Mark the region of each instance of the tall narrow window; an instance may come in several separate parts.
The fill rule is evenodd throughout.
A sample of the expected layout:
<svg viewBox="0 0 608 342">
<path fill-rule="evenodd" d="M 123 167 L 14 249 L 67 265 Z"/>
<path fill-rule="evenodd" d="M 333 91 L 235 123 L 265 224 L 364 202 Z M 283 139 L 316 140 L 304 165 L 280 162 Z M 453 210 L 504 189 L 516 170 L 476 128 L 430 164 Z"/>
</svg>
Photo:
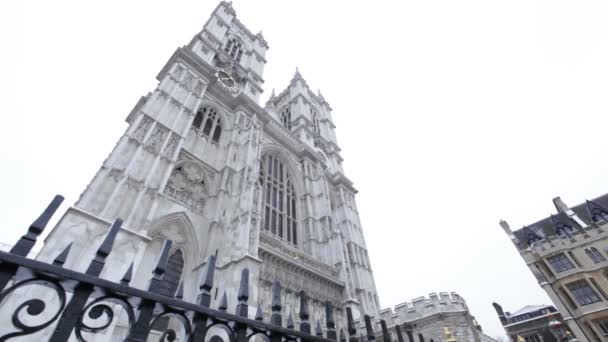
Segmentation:
<svg viewBox="0 0 608 342">
<path fill-rule="evenodd" d="M 313 129 L 316 134 L 320 134 L 320 128 L 318 115 L 311 107 L 311 109 L 310 111 L 313 124 Z"/>
<path fill-rule="evenodd" d="M 202 111 L 198 111 L 191 125 L 197 129 L 200 129 L 203 121 L 203 115 L 204 115 Z"/>
<path fill-rule="evenodd" d="M 594 247 L 592 247 L 590 248 L 585 250 L 586 253 L 593 262 L 597 264 L 602 262 L 607 260 L 606 259 L 598 249 Z"/>
<path fill-rule="evenodd" d="M 233 37 L 228 40 L 224 48 L 224 51 L 237 62 L 240 62 L 243 51 L 241 42 L 236 38 Z"/>
<path fill-rule="evenodd" d="M 218 119 L 218 125 L 216 125 L 215 129 L 213 134 L 212 141 L 216 143 L 219 143 L 219 141 L 221 134 L 221 127 L 219 124 L 220 121 Z"/>
<path fill-rule="evenodd" d="M 263 155 L 260 167 L 260 183 L 263 189 L 262 194 L 264 206 L 264 212 L 262 225 L 263 229 L 292 244 L 297 245 L 296 195 L 291 178 L 285 165 L 273 155 Z"/>
<path fill-rule="evenodd" d="M 183 254 L 181 250 L 177 248 L 171 255 L 168 260 L 166 270 L 160 284 L 160 294 L 169 297 L 174 297 L 181 281 L 184 264 Z M 165 331 L 169 324 L 170 316 L 164 316 L 159 319 L 154 326 L 152 330 Z"/>
<path fill-rule="evenodd" d="M 212 138 L 212 142 L 219 143 L 221 136 L 222 129 L 221 125 L 221 121 L 220 117 L 215 109 L 208 107 L 204 107 L 198 111 L 191 125 L 197 129 L 197 130 L 202 128 L 201 134 Z"/>
<path fill-rule="evenodd" d="M 166 270 L 160 285 L 160 293 L 166 296 L 173 297 L 179 285 L 182 276 L 184 264 L 183 254 L 181 250 L 177 248 L 171 255 L 168 260 Z"/>
<path fill-rule="evenodd" d="M 281 121 L 284 127 L 288 129 L 289 130 L 291 130 L 291 113 L 289 107 L 286 107 L 281 113 Z"/>
</svg>

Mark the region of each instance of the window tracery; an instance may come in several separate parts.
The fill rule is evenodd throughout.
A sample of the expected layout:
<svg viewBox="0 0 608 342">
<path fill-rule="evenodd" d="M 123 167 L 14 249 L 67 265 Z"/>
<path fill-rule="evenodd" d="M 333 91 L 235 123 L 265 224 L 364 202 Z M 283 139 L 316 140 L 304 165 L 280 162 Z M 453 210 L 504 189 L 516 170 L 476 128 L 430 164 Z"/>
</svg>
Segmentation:
<svg viewBox="0 0 608 342">
<path fill-rule="evenodd" d="M 607 260 L 606 259 L 598 249 L 594 247 L 592 247 L 588 249 L 585 249 L 585 252 L 592 261 L 597 264 L 602 262 Z"/>
<path fill-rule="evenodd" d="M 224 51 L 237 62 L 240 62 L 243 51 L 242 44 L 237 38 L 233 37 L 229 39 L 228 40 L 224 48 Z"/>
<path fill-rule="evenodd" d="M 291 178 L 286 167 L 279 159 L 272 155 L 264 155 L 261 160 L 259 181 L 262 189 L 262 199 L 263 207 L 262 228 L 281 239 L 285 240 L 290 243 L 297 245 L 298 238 L 297 233 L 296 195 Z"/>
<path fill-rule="evenodd" d="M 291 112 L 289 108 L 290 107 L 286 107 L 281 113 L 281 121 L 284 127 L 288 129 L 289 130 L 291 130 Z"/>
<path fill-rule="evenodd" d="M 221 136 L 222 129 L 221 124 L 221 119 L 216 110 L 212 108 L 208 107 L 204 107 L 198 111 L 191 125 L 197 130 L 201 130 L 202 125 L 202 130 L 201 134 L 211 138 L 213 143 L 219 143 Z"/>
</svg>

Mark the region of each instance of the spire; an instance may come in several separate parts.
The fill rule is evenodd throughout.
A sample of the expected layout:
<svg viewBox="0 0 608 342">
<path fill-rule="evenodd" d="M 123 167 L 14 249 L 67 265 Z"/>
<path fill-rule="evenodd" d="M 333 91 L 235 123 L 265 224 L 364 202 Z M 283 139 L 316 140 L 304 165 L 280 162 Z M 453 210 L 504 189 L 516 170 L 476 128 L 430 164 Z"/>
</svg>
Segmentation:
<svg viewBox="0 0 608 342">
<path fill-rule="evenodd" d="M 260 40 L 266 47 L 268 46 L 267 42 L 263 36 L 261 29 L 256 35 L 256 38 Z"/>
<path fill-rule="evenodd" d="M 296 70 L 294 75 L 292 79 L 292 82 L 297 80 L 302 79 L 302 75 L 300 73 L 298 67 L 296 67 Z"/>
<path fill-rule="evenodd" d="M 274 107 L 273 99 L 274 101 L 276 97 L 275 90 L 274 88 L 273 88 L 271 93 L 270 96 L 266 102 L 265 107 Z"/>
</svg>

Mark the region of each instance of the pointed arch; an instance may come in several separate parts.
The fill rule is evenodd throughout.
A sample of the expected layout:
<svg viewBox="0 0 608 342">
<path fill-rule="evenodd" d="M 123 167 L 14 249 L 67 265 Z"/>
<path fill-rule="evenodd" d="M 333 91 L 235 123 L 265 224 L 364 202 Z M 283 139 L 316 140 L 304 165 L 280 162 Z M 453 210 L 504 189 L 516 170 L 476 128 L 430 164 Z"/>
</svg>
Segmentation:
<svg viewBox="0 0 608 342">
<path fill-rule="evenodd" d="M 224 133 L 231 130 L 232 126 L 232 122 L 229 118 L 226 109 L 207 98 L 203 100 L 198 110 L 197 110 L 191 125 L 201 136 L 205 136 L 215 143 L 219 143 L 222 135 Z"/>
<path fill-rule="evenodd" d="M 287 168 L 292 177 L 293 184 L 295 189 L 296 193 L 301 194 L 305 191 L 301 170 L 301 166 L 298 160 L 294 158 L 292 153 L 283 147 L 277 144 L 273 143 L 266 143 L 261 146 L 261 151 L 260 158 L 267 154 L 271 154 L 275 156 L 280 159 Z"/>
<path fill-rule="evenodd" d="M 164 241 L 168 239 L 173 241 L 172 249 L 170 253 L 174 253 L 178 249 L 182 251 L 184 264 L 183 268 L 185 271 L 194 269 L 199 256 L 200 249 L 197 236 L 194 230 L 194 226 L 185 212 L 181 211 L 163 216 L 155 220 L 150 226 L 148 231 L 148 235 L 151 239 Z"/>
<path fill-rule="evenodd" d="M 262 211 L 262 229 L 279 238 L 296 246 L 300 244 L 301 238 L 301 221 L 302 213 L 297 190 L 295 184 L 299 174 L 291 169 L 287 160 L 282 154 L 270 149 L 265 149 L 261 156 L 259 174 L 259 182 L 262 189 L 261 193 Z"/>
</svg>

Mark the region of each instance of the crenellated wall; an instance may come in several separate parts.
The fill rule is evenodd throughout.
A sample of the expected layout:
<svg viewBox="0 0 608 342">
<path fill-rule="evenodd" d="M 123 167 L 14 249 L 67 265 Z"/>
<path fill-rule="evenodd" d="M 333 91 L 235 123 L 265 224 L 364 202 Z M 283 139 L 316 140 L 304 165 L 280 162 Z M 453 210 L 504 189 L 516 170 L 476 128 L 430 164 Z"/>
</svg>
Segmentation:
<svg viewBox="0 0 608 342">
<path fill-rule="evenodd" d="M 404 337 L 407 341 L 407 331 L 411 332 L 414 338 L 418 341 L 418 334 L 423 334 L 425 341 L 442 341 L 444 337 L 444 327 L 448 329 L 458 341 L 480 342 L 482 336 L 486 337 L 469 310 L 465 300 L 455 292 L 441 292 L 437 293 L 431 293 L 426 297 L 422 296 L 397 305 L 393 308 L 387 308 L 380 311 L 378 317 L 372 317 L 373 329 L 378 339 L 381 339 L 381 328 L 380 321 L 385 320 L 393 340 L 397 340 L 396 326 L 399 326 Z M 360 319 L 355 322 L 358 331 L 365 331 L 364 321 Z"/>
</svg>

